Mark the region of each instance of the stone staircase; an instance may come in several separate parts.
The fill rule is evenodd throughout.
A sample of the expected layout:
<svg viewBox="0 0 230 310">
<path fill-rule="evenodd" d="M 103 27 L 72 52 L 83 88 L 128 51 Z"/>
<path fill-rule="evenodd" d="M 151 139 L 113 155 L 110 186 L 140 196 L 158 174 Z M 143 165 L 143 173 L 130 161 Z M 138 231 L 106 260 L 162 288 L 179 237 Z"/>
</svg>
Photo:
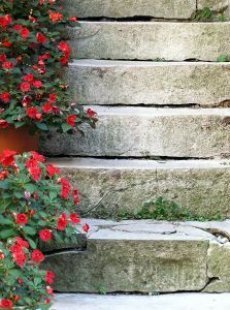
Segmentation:
<svg viewBox="0 0 230 310">
<path fill-rule="evenodd" d="M 42 150 L 54 160 L 77 186 L 81 193 L 81 210 L 91 228 L 87 241 L 83 236 L 79 247 L 75 244 L 68 249 L 58 249 L 47 256 L 46 265 L 57 273 L 56 290 L 60 292 L 127 292 L 155 293 L 184 291 L 209 292 L 230 292 L 230 221 L 205 223 L 193 222 L 178 223 L 159 222 L 148 220 L 115 222 L 111 219 L 122 213 L 136 214 L 145 200 L 163 197 L 180 204 L 184 209 L 206 218 L 218 215 L 228 219 L 230 211 L 230 63 L 217 61 L 219 56 L 230 56 L 230 42 L 229 1 L 206 0 L 72 0 L 67 4 L 72 14 L 78 15 L 82 26 L 71 31 L 74 62 L 70 64 L 69 81 L 75 99 L 85 105 L 92 106 L 100 117 L 96 130 L 83 126 L 84 135 L 79 133 L 72 136 L 51 134 L 42 146 Z M 214 21 L 204 22 L 194 22 L 198 12 L 200 15 L 208 6 Z M 225 22 L 216 22 L 220 15 L 225 18 Z M 99 217 L 107 218 L 107 220 L 93 219 Z"/>
</svg>

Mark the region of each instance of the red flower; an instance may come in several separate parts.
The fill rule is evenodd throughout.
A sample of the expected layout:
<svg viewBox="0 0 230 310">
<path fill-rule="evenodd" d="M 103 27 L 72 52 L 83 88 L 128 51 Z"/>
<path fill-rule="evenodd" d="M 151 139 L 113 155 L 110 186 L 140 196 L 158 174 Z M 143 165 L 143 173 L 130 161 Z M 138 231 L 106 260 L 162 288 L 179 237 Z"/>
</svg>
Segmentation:
<svg viewBox="0 0 230 310">
<path fill-rule="evenodd" d="M 0 260 L 3 260 L 5 257 L 4 253 L 0 251 Z"/>
<path fill-rule="evenodd" d="M 12 21 L 12 19 L 10 15 L 9 14 L 5 14 L 7 15 L 0 16 L 0 26 L 3 28 L 7 27 Z"/>
<path fill-rule="evenodd" d="M 37 80 L 33 82 L 33 86 L 36 88 L 41 88 L 43 84 L 42 83 L 40 80 Z"/>
<path fill-rule="evenodd" d="M 2 63 L 2 68 L 6 70 L 12 69 L 13 67 L 13 63 L 8 61 L 6 61 Z"/>
<path fill-rule="evenodd" d="M 29 118 L 33 119 L 38 121 L 41 120 L 42 116 L 42 114 L 38 111 L 36 107 L 29 107 L 26 109 L 26 113 Z"/>
<path fill-rule="evenodd" d="M 65 54 L 70 54 L 71 50 L 69 45 L 68 43 L 64 41 L 60 41 L 58 45 L 58 49 L 64 53 Z"/>
<path fill-rule="evenodd" d="M 40 44 L 44 44 L 47 40 L 47 38 L 41 33 L 39 31 L 36 35 L 37 42 Z"/>
<path fill-rule="evenodd" d="M 73 213 L 69 215 L 71 216 L 69 217 L 72 224 L 79 224 L 80 223 L 80 219 L 78 215 L 79 214 Z"/>
<path fill-rule="evenodd" d="M 0 172 L 0 180 L 2 180 L 6 179 L 9 174 L 9 172 L 8 171 L 4 171 L 4 170 Z"/>
<path fill-rule="evenodd" d="M 6 309 L 10 310 L 8 309 L 13 309 L 13 302 L 9 299 L 2 298 L 0 301 L 0 308 L 2 309 Z"/>
<path fill-rule="evenodd" d="M 47 270 L 46 273 L 45 278 L 45 282 L 50 285 L 53 284 L 55 276 L 54 272 Z"/>
<path fill-rule="evenodd" d="M 56 167 L 51 164 L 50 164 L 46 166 L 46 171 L 49 177 L 53 177 L 55 174 L 59 174 L 60 173 L 60 169 Z"/>
<path fill-rule="evenodd" d="M 18 265 L 21 269 L 23 267 L 26 262 L 26 257 L 25 253 L 21 250 L 23 249 L 16 251 L 12 253 L 12 256 L 13 260 L 17 266 Z"/>
<path fill-rule="evenodd" d="M 16 237 L 15 239 L 15 243 L 20 246 L 25 248 L 29 248 L 29 243 L 25 240 L 20 237 Z"/>
<path fill-rule="evenodd" d="M 68 223 L 67 218 L 65 213 L 64 213 L 60 215 L 57 221 L 57 228 L 56 226 L 57 230 L 64 231 Z"/>
<path fill-rule="evenodd" d="M 89 110 L 88 108 L 86 112 L 88 117 L 91 118 L 96 118 L 94 117 L 98 114 L 96 112 L 89 108 Z"/>
<path fill-rule="evenodd" d="M 15 221 L 17 224 L 22 226 L 27 224 L 28 220 L 27 216 L 25 215 L 27 214 L 21 213 L 17 214 L 15 217 Z"/>
<path fill-rule="evenodd" d="M 10 96 L 9 92 L 4 92 L 0 94 L 0 99 L 3 103 L 7 103 L 6 104 L 10 102 Z"/>
<path fill-rule="evenodd" d="M 68 116 L 67 116 L 66 120 L 67 124 L 68 124 L 72 127 L 76 126 L 75 125 L 75 122 L 77 118 L 77 116 L 73 114 Z"/>
<path fill-rule="evenodd" d="M 4 150 L 0 156 L 0 162 L 4 167 L 13 166 L 14 164 L 14 157 L 17 153 L 17 152 L 9 150 Z"/>
<path fill-rule="evenodd" d="M 45 162 L 45 157 L 44 156 L 40 154 L 35 151 L 31 151 L 30 153 L 32 157 L 33 160 L 40 162 Z"/>
<path fill-rule="evenodd" d="M 61 196 L 63 199 L 67 199 L 70 193 L 71 189 L 71 188 L 70 184 L 68 180 L 64 178 L 62 178 L 60 179 L 61 185 Z"/>
<path fill-rule="evenodd" d="M 53 104 L 50 102 L 46 102 L 42 107 L 42 109 L 43 113 L 48 114 L 53 112 Z"/>
<path fill-rule="evenodd" d="M 84 224 L 82 227 L 83 231 L 87 233 L 88 232 L 90 227 L 89 226 L 88 224 Z"/>
<path fill-rule="evenodd" d="M 58 12 L 50 11 L 49 14 L 49 19 L 54 23 L 61 21 L 63 19 L 63 15 L 62 14 Z"/>
<path fill-rule="evenodd" d="M 26 82 L 22 82 L 19 86 L 19 87 L 22 92 L 26 92 L 30 91 L 30 83 Z"/>
<path fill-rule="evenodd" d="M 37 249 L 36 249 L 34 250 L 33 250 L 31 254 L 31 258 L 32 262 L 37 263 L 35 264 L 40 264 L 43 260 L 44 262 L 45 257 L 41 251 Z"/>
<path fill-rule="evenodd" d="M 77 17 L 73 16 L 74 17 L 69 17 L 69 21 L 72 22 L 77 22 Z"/>
<path fill-rule="evenodd" d="M 0 128 L 4 129 L 9 127 L 9 124 L 6 120 L 0 119 Z"/>
<path fill-rule="evenodd" d="M 40 230 L 39 233 L 39 237 L 42 241 L 46 242 L 51 240 L 52 238 L 52 234 L 51 230 L 47 229 L 42 229 L 44 230 Z"/>
<path fill-rule="evenodd" d="M 6 60 L 7 59 L 5 54 L 0 54 L 0 62 L 5 62 Z"/>
<path fill-rule="evenodd" d="M 39 181 L 41 177 L 42 171 L 40 167 L 39 166 L 36 166 L 28 168 L 28 171 L 30 175 L 34 181 Z"/>
<path fill-rule="evenodd" d="M 26 82 L 31 83 L 34 81 L 34 77 L 33 74 L 28 74 L 24 76 L 23 75 L 22 80 Z"/>
<path fill-rule="evenodd" d="M 30 33 L 30 31 L 25 27 L 23 27 L 20 31 L 20 35 L 23 39 L 27 39 Z"/>
</svg>

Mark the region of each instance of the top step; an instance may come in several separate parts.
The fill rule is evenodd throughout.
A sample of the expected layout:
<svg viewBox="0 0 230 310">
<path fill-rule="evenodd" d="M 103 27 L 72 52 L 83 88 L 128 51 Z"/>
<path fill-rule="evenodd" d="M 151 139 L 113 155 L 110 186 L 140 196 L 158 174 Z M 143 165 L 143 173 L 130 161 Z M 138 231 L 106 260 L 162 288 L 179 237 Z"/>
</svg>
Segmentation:
<svg viewBox="0 0 230 310">
<path fill-rule="evenodd" d="M 229 6 L 229 0 L 159 0 L 68 0 L 67 4 L 71 13 L 81 18 L 119 18 L 147 17 L 151 18 L 174 19 L 191 19 L 195 14 L 197 9 L 200 10 L 207 8 L 216 12 L 223 12 L 228 16 Z"/>
</svg>

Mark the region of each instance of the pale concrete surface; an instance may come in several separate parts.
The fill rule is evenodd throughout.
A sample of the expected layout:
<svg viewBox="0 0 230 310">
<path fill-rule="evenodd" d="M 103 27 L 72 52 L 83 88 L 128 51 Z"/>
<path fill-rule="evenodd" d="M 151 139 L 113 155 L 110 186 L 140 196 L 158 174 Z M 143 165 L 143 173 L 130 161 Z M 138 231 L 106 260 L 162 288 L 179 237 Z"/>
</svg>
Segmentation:
<svg viewBox="0 0 230 310">
<path fill-rule="evenodd" d="M 230 22 L 202 23 L 192 23 L 138 22 L 81 22 L 81 27 L 76 28 L 71 30 L 72 36 L 73 58 L 102 59 L 137 60 L 152 60 L 161 59 L 179 61 L 191 59 L 196 59 L 206 61 L 216 61 L 220 55 L 230 55 Z"/>
<path fill-rule="evenodd" d="M 52 310 L 138 310 L 142 309 L 149 310 L 230 310 L 230 294 L 198 294 L 192 293 L 190 294 L 177 294 L 171 295 L 149 296 L 126 296 L 122 295 L 108 296 L 76 294 L 77 295 L 55 295 L 55 303 Z"/>
<path fill-rule="evenodd" d="M 174 105 L 178 106 L 183 105 L 196 104 L 204 106 L 230 106 L 230 63 L 184 62 L 149 62 L 127 61 L 80 60 L 70 63 L 69 78 L 69 83 L 75 99 L 83 104 L 87 104 L 112 105 L 116 104 L 133 105 L 143 104 L 150 105 Z"/>
</svg>

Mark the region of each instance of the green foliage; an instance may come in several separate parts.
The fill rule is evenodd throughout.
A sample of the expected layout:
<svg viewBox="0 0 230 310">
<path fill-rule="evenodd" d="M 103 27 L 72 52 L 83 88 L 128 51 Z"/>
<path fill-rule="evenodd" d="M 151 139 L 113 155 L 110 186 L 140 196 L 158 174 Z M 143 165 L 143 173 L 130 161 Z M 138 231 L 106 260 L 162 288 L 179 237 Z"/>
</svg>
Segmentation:
<svg viewBox="0 0 230 310">
<path fill-rule="evenodd" d="M 193 213 L 182 207 L 175 202 L 167 200 L 161 197 L 155 200 L 151 200 L 144 202 L 140 210 L 133 214 L 129 212 L 121 212 L 117 215 L 117 219 L 121 220 L 122 219 L 152 219 L 157 220 L 178 221 L 201 221 L 220 220 L 222 219 L 220 214 L 216 214 L 216 216 L 204 216 Z"/>
<path fill-rule="evenodd" d="M 217 62 L 230 62 L 230 55 L 221 55 L 217 58 Z"/>
</svg>

